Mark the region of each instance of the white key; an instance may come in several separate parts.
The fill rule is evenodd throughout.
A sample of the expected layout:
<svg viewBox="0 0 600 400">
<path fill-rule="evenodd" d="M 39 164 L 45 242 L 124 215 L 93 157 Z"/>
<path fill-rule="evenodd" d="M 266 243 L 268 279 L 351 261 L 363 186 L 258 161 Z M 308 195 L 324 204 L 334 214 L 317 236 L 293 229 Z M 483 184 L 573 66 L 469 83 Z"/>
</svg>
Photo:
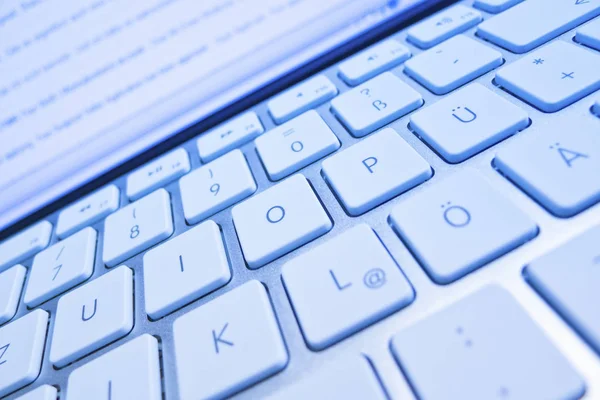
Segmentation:
<svg viewBox="0 0 600 400">
<path fill-rule="evenodd" d="M 12 265 L 33 255 L 48 246 L 52 230 L 52 225 L 46 221 L 42 221 L 24 230 L 0 243 L 0 271 L 1 271 Z"/>
<path fill-rule="evenodd" d="M 328 232 L 332 227 L 332 222 L 319 201 L 308 182 L 302 175 L 296 175 L 234 207 L 232 213 L 234 223 L 247 264 L 251 268 L 258 268 L 279 257 Z"/>
<path fill-rule="evenodd" d="M 365 224 L 360 224 L 292 260 L 285 264 L 282 270 L 282 278 L 307 343 L 314 350 L 321 350 L 347 337 L 377 321 L 410 304 L 415 296 L 413 289 L 397 265 L 372 229 Z"/>
<path fill-rule="evenodd" d="M 337 95 L 338 91 L 336 87 L 328 78 L 323 75 L 317 75 L 287 90 L 273 98 L 268 103 L 269 111 L 276 123 L 280 124 L 294 117 L 331 99 Z"/>
<path fill-rule="evenodd" d="M 147 314 L 153 319 L 157 319 L 209 293 L 226 284 L 231 278 L 231 273 L 220 230 L 217 224 L 209 220 L 194 228 L 147 252 L 144 256 L 143 262 L 144 268 L 145 307 Z"/>
<path fill-rule="evenodd" d="M 331 102 L 332 110 L 354 136 L 361 137 L 406 114 L 420 107 L 424 103 L 421 95 L 393 74 L 389 72 L 385 72 L 376 77 L 339 96 Z"/>
<path fill-rule="evenodd" d="M 45 384 L 21 396 L 16 400 L 56 400 L 58 396 L 58 391 L 56 387 L 49 385 Z"/>
<path fill-rule="evenodd" d="M 293 173 L 332 152 L 340 147 L 339 140 L 329 127 L 316 111 L 312 110 L 297 117 L 257 138 L 255 142 L 257 151 L 269 175 L 272 180 L 279 180 Z"/>
<path fill-rule="evenodd" d="M 97 233 L 94 229 L 88 227 L 83 230 L 37 254 L 34 259 L 24 297 L 25 304 L 30 308 L 34 307 L 90 278 L 94 269 Z"/>
<path fill-rule="evenodd" d="M 135 399 L 154 400 L 162 399 L 160 375 L 159 352 L 159 346 L 156 338 L 148 334 L 143 334 L 73 371 L 68 378 L 66 395 L 66 400 L 131 400 Z"/>
<path fill-rule="evenodd" d="M 147 196 L 117 211 L 106 218 L 105 223 L 103 258 L 104 263 L 110 267 L 116 266 L 124 260 L 168 238 L 173 232 L 173 225 L 170 200 L 170 196 L 166 190 L 160 189 Z"/>
<path fill-rule="evenodd" d="M 138 199 L 158 188 L 182 176 L 190 171 L 190 161 L 187 153 L 184 148 L 179 148 L 145 165 L 130 173 L 127 178 L 127 186 L 126 193 L 128 198 L 133 201 Z"/>
<path fill-rule="evenodd" d="M 384 400 L 388 398 L 382 388 L 373 370 L 365 358 L 354 354 L 350 354 L 335 359 L 300 381 L 284 388 L 270 397 L 266 400 L 305 400 L 356 399 Z"/>
<path fill-rule="evenodd" d="M 509 8 L 519 3 L 524 0 L 474 0 L 474 7 L 478 8 L 485 11 L 492 13 L 498 13 L 504 11 Z"/>
<path fill-rule="evenodd" d="M 478 24 L 482 19 L 481 13 L 471 8 L 461 5 L 455 5 L 436 14 L 415 25 L 409 29 L 407 39 L 414 44 L 423 49 L 429 48 L 445 40 Z"/>
<path fill-rule="evenodd" d="M 38 309 L 0 328 L 0 398 L 31 383 L 38 377 L 40 371 L 47 330 L 49 315 L 46 311 Z"/>
<path fill-rule="evenodd" d="M 247 112 L 209 131 L 202 134 L 197 141 L 197 146 L 201 160 L 206 163 L 252 140 L 264 132 L 264 128 L 255 112 Z"/>
<path fill-rule="evenodd" d="M 359 215 L 429 179 L 433 174 L 431 167 L 418 153 L 391 128 L 387 128 L 375 134 L 331 157 L 323 162 L 323 173 L 348 212 L 352 215 Z"/>
<path fill-rule="evenodd" d="M 119 190 L 114 184 L 103 188 L 66 208 L 60 212 L 57 223 L 56 232 L 59 238 L 64 238 L 74 233 L 84 227 L 101 220 L 119 208 Z"/>
<path fill-rule="evenodd" d="M 600 51 L 600 18 L 597 18 L 592 21 L 584 26 L 583 26 L 577 30 L 576 37 L 577 42 L 581 43 L 587 46 L 595 49 Z"/>
<path fill-rule="evenodd" d="M 180 185 L 184 214 L 188 223 L 194 224 L 238 202 L 254 193 L 257 187 L 244 155 L 240 150 L 235 150 L 229 153 L 181 178 Z"/>
<path fill-rule="evenodd" d="M 55 367 L 61 368 L 78 359 L 124 336 L 130 332 L 133 326 L 133 274 L 131 269 L 125 266 L 121 266 L 70 292 L 61 297 L 57 306 L 52 344 L 49 358 Z"/>
<path fill-rule="evenodd" d="M 26 268 L 21 265 L 15 265 L 15 266 L 1 273 L 0 274 L 0 325 L 1 325 L 12 319 L 16 313 L 26 274 Z"/>
<path fill-rule="evenodd" d="M 255 279 L 178 318 L 173 325 L 176 364 L 180 399 L 187 400 L 225 398 L 240 390 L 282 370 L 287 365 L 288 355 L 265 287 Z"/>
<path fill-rule="evenodd" d="M 410 51 L 396 39 L 387 39 L 362 51 L 343 62 L 339 66 L 340 76 L 350 85 L 357 85 L 371 78 L 388 69 L 400 64 L 410 57 Z"/>
</svg>

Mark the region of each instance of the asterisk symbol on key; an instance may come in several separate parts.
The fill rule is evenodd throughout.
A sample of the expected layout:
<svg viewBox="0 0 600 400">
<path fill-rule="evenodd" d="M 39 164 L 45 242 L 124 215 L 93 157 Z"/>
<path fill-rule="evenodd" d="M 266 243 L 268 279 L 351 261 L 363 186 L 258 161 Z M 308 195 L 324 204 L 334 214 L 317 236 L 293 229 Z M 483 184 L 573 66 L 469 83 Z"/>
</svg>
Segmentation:
<svg viewBox="0 0 600 400">
<path fill-rule="evenodd" d="M 545 60 L 544 60 L 540 58 L 536 58 L 538 59 L 534 59 L 533 63 L 537 65 L 539 65 L 543 64 Z"/>
</svg>

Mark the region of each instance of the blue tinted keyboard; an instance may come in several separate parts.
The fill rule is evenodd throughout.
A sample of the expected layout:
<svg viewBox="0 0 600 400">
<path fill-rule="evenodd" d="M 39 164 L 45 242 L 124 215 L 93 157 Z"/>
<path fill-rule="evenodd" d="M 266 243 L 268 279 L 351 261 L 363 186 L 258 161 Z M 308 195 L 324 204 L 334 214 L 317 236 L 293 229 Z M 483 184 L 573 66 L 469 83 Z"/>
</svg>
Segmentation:
<svg viewBox="0 0 600 400">
<path fill-rule="evenodd" d="M 0 398 L 33 400 L 218 399 L 479 399 L 600 399 L 600 0 L 465 0 L 446 3 L 444 7 L 248 109 L 69 204 L 0 243 Z"/>
</svg>

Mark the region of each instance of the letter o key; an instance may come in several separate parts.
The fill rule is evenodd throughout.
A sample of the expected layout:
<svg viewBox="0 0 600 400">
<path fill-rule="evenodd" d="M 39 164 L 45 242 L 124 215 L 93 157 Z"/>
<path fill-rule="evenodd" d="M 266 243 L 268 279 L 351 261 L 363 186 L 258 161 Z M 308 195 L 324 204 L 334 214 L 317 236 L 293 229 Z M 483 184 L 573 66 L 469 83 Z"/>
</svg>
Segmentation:
<svg viewBox="0 0 600 400">
<path fill-rule="evenodd" d="M 285 210 L 283 207 L 279 206 L 273 206 L 267 211 L 266 216 L 267 220 L 271 223 L 274 224 L 279 222 L 283 220 L 285 216 Z"/>
</svg>

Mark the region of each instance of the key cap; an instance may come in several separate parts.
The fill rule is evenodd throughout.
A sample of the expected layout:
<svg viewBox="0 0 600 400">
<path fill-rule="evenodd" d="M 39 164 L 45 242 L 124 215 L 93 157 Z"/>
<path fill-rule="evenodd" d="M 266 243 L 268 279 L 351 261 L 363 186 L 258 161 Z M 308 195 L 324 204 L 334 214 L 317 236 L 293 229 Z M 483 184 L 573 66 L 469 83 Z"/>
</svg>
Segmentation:
<svg viewBox="0 0 600 400">
<path fill-rule="evenodd" d="M 160 189 L 147 196 L 117 211 L 106 218 L 105 223 L 103 258 L 104 263 L 110 267 L 114 267 L 126 259 L 168 238 L 173 232 L 173 225 L 169 193 L 165 189 Z"/>
<path fill-rule="evenodd" d="M 592 108 L 593 113 L 597 115 L 596 116 L 600 117 L 600 99 L 598 100 L 596 100 L 596 101 Z"/>
<path fill-rule="evenodd" d="M 282 270 L 282 278 L 305 338 L 310 348 L 314 350 L 321 350 L 330 346 L 385 317 L 405 307 L 415 299 L 414 291 L 375 233 L 365 224 L 360 224 L 342 234 L 286 263 Z"/>
<path fill-rule="evenodd" d="M 70 374 L 67 385 L 66 400 L 104 400 L 137 399 L 158 400 L 162 399 L 161 388 L 159 356 L 159 346 L 156 338 L 148 334 L 144 334 L 76 369 Z"/>
<path fill-rule="evenodd" d="M 213 398 L 225 398 L 284 369 L 288 361 L 288 354 L 268 295 L 263 285 L 256 280 L 252 280 L 176 319 L 173 325 L 175 356 L 179 393 L 181 400 Z"/>
<path fill-rule="evenodd" d="M 256 191 L 257 187 L 252 174 L 243 153 L 239 150 L 235 150 L 229 153 L 181 178 L 180 185 L 183 208 L 186 221 L 190 224 L 194 224 L 234 204 L 251 195 Z"/>
<path fill-rule="evenodd" d="M 11 320 L 15 316 L 17 309 L 20 296 L 22 291 L 26 273 L 26 268 L 21 265 L 15 265 L 15 266 L 1 273 L 0 274 L 0 325 L 1 325 Z"/>
<path fill-rule="evenodd" d="M 528 55 L 498 71 L 496 75 L 496 82 L 510 92 L 546 112 L 555 112 L 579 100 L 600 88 L 600 76 L 597 72 L 600 68 L 600 56 L 586 49 L 561 41 L 556 41 Z"/>
<path fill-rule="evenodd" d="M 209 131 L 202 134 L 197 141 L 197 146 L 201 160 L 205 163 L 209 162 L 226 153 L 252 140 L 264 132 L 264 128 L 255 112 L 247 112 Z"/>
<path fill-rule="evenodd" d="M 58 397 L 58 392 L 56 387 L 45 384 L 29 392 L 24 395 L 19 397 L 17 400 L 56 400 Z"/>
<path fill-rule="evenodd" d="M 275 122 L 279 124 L 283 123 L 333 98 L 337 95 L 338 91 L 336 87 L 328 78 L 323 75 L 317 75 L 283 92 L 270 100 L 267 104 L 270 113 Z"/>
<path fill-rule="evenodd" d="M 19 261 L 26 259 L 48 246 L 52 230 L 52 225 L 46 221 L 42 221 L 24 230 L 0 243 L 0 272 L 5 269 L 12 266 Z"/>
<path fill-rule="evenodd" d="M 166 184 L 177 179 L 190 171 L 190 163 L 188 155 L 185 149 L 179 148 L 135 170 L 127 176 L 127 196 L 132 201 L 136 200 L 148 194 Z"/>
<path fill-rule="evenodd" d="M 508 398 L 517 400 L 538 399 L 576 399 L 582 396 L 585 389 L 583 381 L 562 355 L 509 294 L 498 286 L 487 286 L 478 291 L 409 327 L 394 336 L 391 343 L 393 353 L 418 397 L 426 399 L 457 399 L 470 400 Z"/>
<path fill-rule="evenodd" d="M 323 162 L 323 174 L 350 215 L 356 216 L 362 214 L 429 179 L 433 174 L 431 167 L 422 157 L 390 127 L 374 134 L 360 142 L 329 158 Z"/>
<path fill-rule="evenodd" d="M 494 161 L 495 166 L 506 176 L 555 215 L 562 217 L 570 217 L 600 201 L 600 182 L 597 177 L 600 170 L 600 140 L 596 121 L 592 121 L 586 125 L 582 125 L 576 129 L 572 129 L 571 120 L 561 123 L 549 124 L 543 129 L 531 135 L 525 135 L 516 139 L 501 150 L 497 155 Z"/>
<path fill-rule="evenodd" d="M 257 151 L 271 180 L 279 180 L 291 174 L 338 149 L 340 145 L 340 141 L 315 110 L 311 110 L 264 134 L 255 140 Z"/>
<path fill-rule="evenodd" d="M 373 371 L 365 358 L 353 354 L 352 356 L 346 356 L 342 359 L 336 359 L 309 376 L 299 382 L 286 387 L 266 399 L 269 400 L 303 400 L 307 399 L 316 400 L 341 399 L 363 399 L 384 400 L 388 398 L 383 391 L 379 382 Z"/>
<path fill-rule="evenodd" d="M 480 13 L 473 9 L 462 5 L 455 5 L 436 14 L 415 25 L 408 30 L 407 40 L 420 48 L 425 49 L 432 47 L 451 37 L 476 25 L 483 20 Z"/>
<path fill-rule="evenodd" d="M 110 185 L 90 195 L 61 211 L 58 217 L 56 228 L 56 232 L 59 238 L 63 239 L 78 231 L 86 226 L 96 223 L 118 209 L 119 205 L 119 190 L 115 185 Z"/>
<path fill-rule="evenodd" d="M 361 137 L 407 114 L 420 107 L 424 103 L 421 95 L 390 72 L 384 72 L 376 77 L 339 96 L 331 102 L 333 112 L 344 124 L 354 136 Z"/>
<path fill-rule="evenodd" d="M 133 326 L 133 275 L 132 270 L 125 266 L 121 266 L 62 296 L 59 301 L 57 307 L 53 338 L 50 351 L 50 361 L 56 368 L 61 368 L 94 351 L 128 334 Z"/>
<path fill-rule="evenodd" d="M 24 302 L 30 309 L 46 301 L 89 279 L 93 273 L 96 248 L 97 232 L 89 227 L 37 254 L 34 259 L 24 297 Z"/>
<path fill-rule="evenodd" d="M 49 316 L 46 311 L 38 309 L 0 328 L 0 398 L 33 382 L 39 376 L 45 342 Z"/>
<path fill-rule="evenodd" d="M 535 260 L 525 268 L 525 275 L 530 284 L 594 347 L 596 351 L 600 352 L 600 321 L 596 305 L 600 299 L 600 293 L 597 289 L 600 282 L 600 250 L 597 245 L 600 241 L 600 227 L 595 227 L 561 246 Z"/>
<path fill-rule="evenodd" d="M 477 82 L 455 92 L 411 116 L 411 127 L 421 138 L 447 161 L 451 163 L 459 163 L 490 147 L 521 130 L 525 129 L 529 124 L 529 119 L 526 113 L 514 105 Z"/>
<path fill-rule="evenodd" d="M 600 50 L 600 18 L 598 18 L 584 26 L 578 29 L 576 35 L 576 41 L 594 49 Z"/>
<path fill-rule="evenodd" d="M 339 66 L 340 75 L 345 82 L 352 86 L 360 84 L 387 70 L 400 64 L 409 58 L 411 54 L 409 50 L 396 39 L 391 38 L 381 42 L 366 49 L 360 52 L 341 63 Z"/>
<path fill-rule="evenodd" d="M 146 311 L 152 319 L 157 319 L 209 293 L 226 284 L 232 278 L 219 226 L 210 220 L 147 252 L 143 260 L 144 267 L 145 301 Z"/>
<path fill-rule="evenodd" d="M 492 188 L 478 172 L 467 169 L 458 172 L 402 202 L 394 208 L 390 217 L 393 226 L 434 281 L 441 284 L 446 284 L 456 280 L 510 251 L 535 237 L 538 231 L 536 224 L 522 211 L 517 208 Z"/>
<path fill-rule="evenodd" d="M 525 53 L 566 32 L 592 18 L 600 14 L 600 0 L 527 0 L 504 12 L 480 24 L 477 33 L 480 37 L 516 53 Z"/>
<path fill-rule="evenodd" d="M 519 3 L 524 0 L 475 0 L 473 6 L 487 12 L 492 13 L 499 13 L 506 10 L 511 7 Z"/>
<path fill-rule="evenodd" d="M 253 269 L 258 268 L 283 255 L 328 232 L 333 226 L 331 221 L 306 179 L 301 175 L 295 175 L 271 188 L 232 208 L 232 214 L 235 227 L 248 267 Z"/>
<path fill-rule="evenodd" d="M 458 35 L 437 46 L 418 55 L 405 63 L 405 72 L 414 79 L 432 92 L 439 95 L 445 94 L 486 73 L 501 65 L 503 61 L 501 53 L 489 47 L 463 35 Z"/>
</svg>

